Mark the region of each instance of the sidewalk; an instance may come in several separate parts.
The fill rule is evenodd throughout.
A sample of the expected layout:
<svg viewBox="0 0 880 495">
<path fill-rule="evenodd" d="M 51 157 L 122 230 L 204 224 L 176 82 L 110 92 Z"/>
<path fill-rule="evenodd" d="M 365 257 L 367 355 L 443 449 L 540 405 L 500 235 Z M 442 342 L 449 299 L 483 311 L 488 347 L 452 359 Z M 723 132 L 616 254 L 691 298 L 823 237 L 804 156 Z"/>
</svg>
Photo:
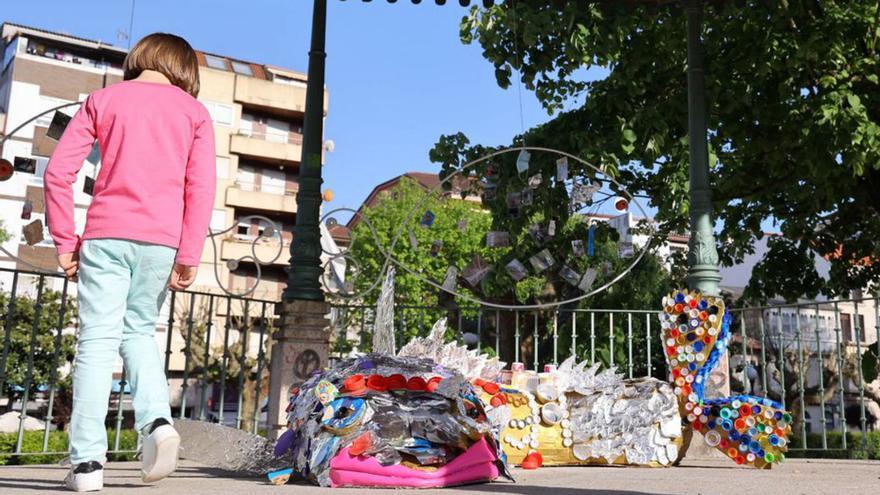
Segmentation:
<svg viewBox="0 0 880 495">
<path fill-rule="evenodd" d="M 501 482 L 440 490 L 417 491 L 420 495 L 443 493 L 447 495 L 473 494 L 552 495 L 738 494 L 743 495 L 851 494 L 856 495 L 876 493 L 880 484 L 880 461 L 792 460 L 769 471 L 759 471 L 736 467 L 725 461 L 701 461 L 676 468 L 575 467 L 569 468 L 548 468 L 531 471 L 516 470 L 517 483 Z M 227 494 L 244 495 L 266 494 L 325 495 L 332 493 L 377 495 L 411 493 L 392 490 L 367 490 L 345 489 L 333 491 L 309 485 L 274 486 L 259 478 L 235 478 L 226 473 L 185 461 L 180 469 L 172 478 L 154 485 L 142 485 L 139 475 L 139 463 L 118 463 L 107 465 L 104 494 L 151 495 Z M 7 495 L 55 493 L 66 493 L 59 488 L 66 471 L 62 466 L 44 466 L 0 467 L 0 493 Z"/>
</svg>

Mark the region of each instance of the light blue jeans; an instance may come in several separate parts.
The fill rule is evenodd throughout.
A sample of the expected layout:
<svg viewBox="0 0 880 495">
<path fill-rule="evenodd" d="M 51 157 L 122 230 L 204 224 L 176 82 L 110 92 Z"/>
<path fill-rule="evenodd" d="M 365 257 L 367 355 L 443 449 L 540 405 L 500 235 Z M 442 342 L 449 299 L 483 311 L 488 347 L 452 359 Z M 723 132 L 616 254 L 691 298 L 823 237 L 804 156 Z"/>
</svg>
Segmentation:
<svg viewBox="0 0 880 495">
<path fill-rule="evenodd" d="M 73 373 L 73 407 L 70 428 L 70 458 L 73 465 L 90 461 L 106 462 L 107 432 L 105 426 L 114 368 L 118 354 L 122 356 L 127 379 L 131 388 L 138 432 L 159 417 L 171 420 L 168 387 L 159 350 L 154 338 L 155 325 L 167 291 L 167 285 L 176 253 L 174 249 L 163 246 L 116 239 L 85 240 L 81 246 L 78 291 L 78 303 L 80 327 Z"/>
</svg>

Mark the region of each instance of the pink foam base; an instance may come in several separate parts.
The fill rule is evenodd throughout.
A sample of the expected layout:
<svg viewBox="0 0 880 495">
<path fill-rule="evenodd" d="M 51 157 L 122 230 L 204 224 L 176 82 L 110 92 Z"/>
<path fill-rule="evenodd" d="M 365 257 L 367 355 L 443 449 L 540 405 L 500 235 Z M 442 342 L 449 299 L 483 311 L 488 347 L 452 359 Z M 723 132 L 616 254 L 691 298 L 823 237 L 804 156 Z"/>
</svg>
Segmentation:
<svg viewBox="0 0 880 495">
<path fill-rule="evenodd" d="M 383 466 L 373 457 L 350 455 L 348 448 L 343 449 L 331 460 L 330 467 L 331 487 L 384 487 L 407 488 L 436 488 L 492 481 L 500 475 L 495 462 L 497 457 L 484 437 L 463 453 L 448 464 L 433 471 L 418 470 L 399 465 Z"/>
</svg>

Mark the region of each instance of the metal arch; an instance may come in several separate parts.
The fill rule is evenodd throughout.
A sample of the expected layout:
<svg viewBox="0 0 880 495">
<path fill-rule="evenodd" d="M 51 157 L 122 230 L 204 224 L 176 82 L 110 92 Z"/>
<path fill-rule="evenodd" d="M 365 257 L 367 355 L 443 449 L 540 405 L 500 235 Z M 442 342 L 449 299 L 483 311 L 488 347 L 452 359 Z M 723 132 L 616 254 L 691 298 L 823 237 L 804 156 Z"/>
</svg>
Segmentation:
<svg viewBox="0 0 880 495">
<path fill-rule="evenodd" d="M 392 253 L 403 232 L 413 219 L 415 214 L 422 210 L 427 199 L 455 177 L 483 162 L 504 154 L 523 151 L 534 151 L 551 153 L 569 158 L 589 168 L 605 177 L 604 181 L 612 183 L 618 187 L 618 193 L 625 196 L 630 202 L 635 205 L 644 217 L 648 218 L 647 213 L 640 203 L 621 184 L 607 173 L 577 156 L 556 149 L 536 146 L 520 146 L 497 150 L 465 164 L 455 173 L 449 175 L 435 186 L 427 191 L 422 200 L 411 210 L 398 228 L 388 249 L 383 246 L 374 228 L 367 218 L 356 211 L 348 208 L 339 208 L 325 214 L 321 221 L 337 211 L 352 211 L 365 221 L 380 253 L 386 258 L 378 277 L 361 295 L 368 294 L 381 284 L 382 275 L 389 264 L 393 263 L 420 281 L 424 283 L 468 302 L 491 308 L 511 310 L 530 310 L 554 308 L 579 301 L 604 291 L 622 279 L 638 264 L 648 251 L 650 243 L 646 242 L 631 263 L 611 280 L 599 287 L 577 297 L 550 303 L 526 305 L 505 305 L 479 299 L 457 291 L 449 291 L 393 257 Z M 656 227 L 649 221 L 651 235 L 656 235 Z M 353 259 L 348 254 L 345 259 Z"/>
</svg>

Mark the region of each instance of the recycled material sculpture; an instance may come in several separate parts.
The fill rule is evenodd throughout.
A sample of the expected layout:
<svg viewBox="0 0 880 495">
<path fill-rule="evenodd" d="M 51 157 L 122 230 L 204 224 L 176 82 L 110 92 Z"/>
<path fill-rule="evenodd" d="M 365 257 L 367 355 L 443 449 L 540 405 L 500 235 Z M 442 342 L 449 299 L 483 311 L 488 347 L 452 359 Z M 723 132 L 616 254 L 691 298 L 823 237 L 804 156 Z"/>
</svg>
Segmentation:
<svg viewBox="0 0 880 495">
<path fill-rule="evenodd" d="M 344 487 L 354 486 L 430 488 L 490 481 L 507 472 L 503 456 L 496 443 L 493 428 L 478 397 L 469 382 L 457 371 L 424 359 L 368 354 L 345 360 L 330 370 L 312 377 L 292 395 L 289 410 L 289 428 L 276 443 L 276 456 L 293 455 L 293 466 L 289 469 L 269 474 L 269 478 L 280 485 L 293 474 L 323 486 Z"/>
<path fill-rule="evenodd" d="M 587 368 L 587 362 L 577 364 L 572 356 L 557 369 L 543 373 L 514 369 L 512 373 L 501 373 L 505 363 L 453 343 L 444 343 L 446 320 L 439 320 L 427 338 L 416 338 L 401 349 L 400 355 L 426 357 L 441 365 L 459 370 L 468 377 L 479 391 L 488 415 L 498 430 L 500 443 L 510 463 L 529 468 L 547 465 L 614 464 L 665 466 L 676 462 L 682 442 L 681 419 L 672 386 L 665 382 L 650 378 L 626 380 L 613 368 L 597 373 L 599 364 Z M 498 383 L 502 375 L 510 375 L 509 383 Z"/>
<path fill-rule="evenodd" d="M 681 290 L 672 293 L 663 299 L 664 310 L 660 314 L 666 357 L 670 370 L 670 380 L 674 383 L 682 414 L 693 429 L 702 433 L 706 443 L 722 452 L 739 464 L 744 464 L 765 469 L 774 463 L 783 461 L 791 429 L 791 415 L 778 403 L 769 399 L 743 395 L 725 398 L 709 399 L 705 397 L 704 383 L 726 350 L 730 335 L 731 318 L 721 298 Z"/>
</svg>

